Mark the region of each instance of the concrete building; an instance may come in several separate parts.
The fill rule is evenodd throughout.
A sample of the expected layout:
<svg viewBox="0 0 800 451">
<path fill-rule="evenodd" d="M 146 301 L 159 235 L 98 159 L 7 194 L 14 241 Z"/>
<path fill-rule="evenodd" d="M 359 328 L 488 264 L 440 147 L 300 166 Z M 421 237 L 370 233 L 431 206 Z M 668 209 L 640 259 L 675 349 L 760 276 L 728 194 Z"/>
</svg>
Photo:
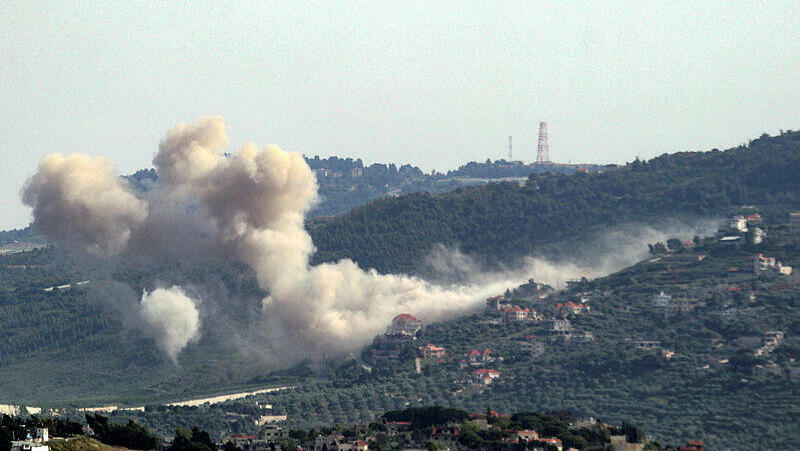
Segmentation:
<svg viewBox="0 0 800 451">
<path fill-rule="evenodd" d="M 445 357 L 446 351 L 444 347 L 437 346 L 429 343 L 425 346 L 422 346 L 418 348 L 419 355 L 425 359 L 441 359 Z"/>
<path fill-rule="evenodd" d="M 784 265 L 774 257 L 765 257 L 761 252 L 754 257 L 753 268 L 754 273 L 757 275 L 763 272 L 773 270 L 782 275 L 792 275 L 792 267 Z"/>
<path fill-rule="evenodd" d="M 736 216 L 730 220 L 729 224 L 729 228 L 735 230 L 739 232 L 748 232 L 747 221 L 744 216 Z"/>
<path fill-rule="evenodd" d="M 652 299 L 652 305 L 657 308 L 669 308 L 672 303 L 672 296 L 667 294 L 666 295 L 663 291 L 656 295 Z"/>
<path fill-rule="evenodd" d="M 49 447 L 41 442 L 37 442 L 30 440 L 24 440 L 20 441 L 11 441 L 11 451 L 49 451 Z"/>
<path fill-rule="evenodd" d="M 792 232 L 796 234 L 800 232 L 800 212 L 791 212 L 789 215 L 789 221 Z"/>
</svg>

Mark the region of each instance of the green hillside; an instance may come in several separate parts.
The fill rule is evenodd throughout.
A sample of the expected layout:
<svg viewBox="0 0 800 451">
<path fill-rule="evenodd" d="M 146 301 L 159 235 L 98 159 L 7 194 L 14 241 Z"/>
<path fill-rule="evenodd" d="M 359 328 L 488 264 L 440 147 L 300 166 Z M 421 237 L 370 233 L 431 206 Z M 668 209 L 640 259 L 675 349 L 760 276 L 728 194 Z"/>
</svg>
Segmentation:
<svg viewBox="0 0 800 451">
<path fill-rule="evenodd" d="M 777 221 L 767 228 L 768 237 L 762 244 L 723 245 L 719 240 L 722 234 L 667 250 L 655 245 L 656 255 L 608 277 L 578 282 L 566 290 L 541 299 L 529 286 L 507 293 L 505 302 L 535 309 L 545 321 L 506 322 L 497 313 L 483 312 L 426 326 L 416 340 L 395 340 L 386 354 L 365 370 L 362 362 L 354 359 L 342 365 L 331 362 L 326 374 L 308 378 L 291 390 L 213 406 L 117 414 L 119 422 L 132 418 L 158 430 L 169 430 L 180 424 L 199 424 L 211 431 L 230 430 L 263 413 L 254 407 L 256 402 L 272 404 L 271 414 L 287 414 L 289 427 L 311 428 L 336 423 L 369 422 L 385 410 L 436 404 L 483 412 L 488 406 L 503 414 L 521 410 L 569 412 L 578 417 L 595 417 L 611 423 L 634 420 L 662 443 L 701 439 L 712 449 L 752 449 L 754 437 L 758 437 L 758 449 L 798 449 L 797 423 L 800 413 L 800 276 L 778 274 L 771 270 L 755 275 L 752 258 L 759 252 L 797 268 L 800 263 L 800 233 Z M 571 302 L 590 306 L 589 312 L 565 315 L 573 328 L 568 339 L 552 331 L 551 317 L 562 317 L 557 305 Z M 423 360 L 421 374 L 416 374 L 413 358 L 418 347 L 430 343 L 446 348 L 445 357 Z M 484 387 L 470 377 L 476 368 L 498 369 L 501 377 Z M 494 360 L 474 365 L 460 363 L 471 349 L 488 349 Z M 767 346 L 767 337 L 776 330 L 784 335 L 774 346 Z M 368 358 L 373 348 L 387 350 L 387 340 L 379 340 L 363 354 Z M 672 297 L 666 307 L 655 302 L 661 292 Z M 246 415 L 233 425 L 227 420 L 231 412 Z"/>
<path fill-rule="evenodd" d="M 349 257 L 367 267 L 375 268 L 382 272 L 416 271 L 435 244 L 441 243 L 483 258 L 492 263 L 505 262 L 534 253 L 545 253 L 550 256 L 577 250 L 569 242 L 598 226 L 631 223 L 653 223 L 668 217 L 708 217 L 727 213 L 737 205 L 757 205 L 766 213 L 772 213 L 775 209 L 800 208 L 800 132 L 787 132 L 775 137 L 765 135 L 749 144 L 725 151 L 687 152 L 665 155 L 646 161 L 635 161 L 625 166 L 600 173 L 550 174 L 533 174 L 524 186 L 513 183 L 495 183 L 483 186 L 463 188 L 443 194 L 416 194 L 379 200 L 334 219 L 311 221 L 308 226 L 317 247 L 316 261 L 329 261 Z"/>
</svg>

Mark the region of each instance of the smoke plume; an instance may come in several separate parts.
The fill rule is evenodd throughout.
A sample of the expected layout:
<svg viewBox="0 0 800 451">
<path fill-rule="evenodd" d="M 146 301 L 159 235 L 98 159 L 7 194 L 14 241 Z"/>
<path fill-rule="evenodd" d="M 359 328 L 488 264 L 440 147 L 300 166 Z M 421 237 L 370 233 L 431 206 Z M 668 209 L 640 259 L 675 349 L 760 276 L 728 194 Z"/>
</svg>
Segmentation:
<svg viewBox="0 0 800 451">
<path fill-rule="evenodd" d="M 110 159 L 82 154 L 61 155 L 56 153 L 46 155 L 42 160 L 35 175 L 26 183 L 22 193 L 23 202 L 33 208 L 33 227 L 60 243 L 77 247 L 101 256 L 113 255 L 124 249 L 134 229 L 140 226 L 148 215 L 148 206 L 146 202 L 137 198 L 114 173 L 113 163 Z"/>
<path fill-rule="evenodd" d="M 646 250 L 638 235 L 635 252 L 618 242 L 608 245 L 619 252 L 607 261 L 587 267 L 531 257 L 521 268 L 483 272 L 468 256 L 439 247 L 431 258 L 432 267 L 448 267 L 447 282 L 434 283 L 408 275 L 382 275 L 373 270 L 365 270 L 349 259 L 313 266 L 308 263 L 316 248 L 304 227 L 305 214 L 318 202 L 316 178 L 301 154 L 247 143 L 233 154 L 223 154 L 229 141 L 223 120 L 213 115 L 191 124 L 180 124 L 169 130 L 153 160 L 158 176 L 158 185 L 147 194 L 135 195 L 114 176 L 110 161 L 79 155 L 47 155 L 24 191 L 25 203 L 34 207 L 35 226 L 58 241 L 78 239 L 86 247 L 96 252 L 129 255 L 171 253 L 182 254 L 186 248 L 214 248 L 218 255 L 230 256 L 251 266 L 262 289 L 268 294 L 262 302 L 265 341 L 256 344 L 281 365 L 326 355 L 357 351 L 385 328 L 394 316 L 408 311 L 424 321 L 434 321 L 476 308 L 485 298 L 533 278 L 556 286 L 573 277 L 600 275 L 638 260 Z M 196 305 L 178 286 L 143 294 L 140 308 L 162 350 L 174 360 L 180 350 L 199 335 L 200 320 Z"/>
<path fill-rule="evenodd" d="M 200 317 L 194 300 L 185 294 L 184 290 L 176 285 L 169 288 L 157 288 L 150 293 L 144 291 L 141 299 L 139 313 L 148 326 L 147 330 L 155 339 L 157 345 L 173 362 L 177 362 L 177 357 L 180 351 L 189 343 L 198 340 L 200 332 Z"/>
</svg>

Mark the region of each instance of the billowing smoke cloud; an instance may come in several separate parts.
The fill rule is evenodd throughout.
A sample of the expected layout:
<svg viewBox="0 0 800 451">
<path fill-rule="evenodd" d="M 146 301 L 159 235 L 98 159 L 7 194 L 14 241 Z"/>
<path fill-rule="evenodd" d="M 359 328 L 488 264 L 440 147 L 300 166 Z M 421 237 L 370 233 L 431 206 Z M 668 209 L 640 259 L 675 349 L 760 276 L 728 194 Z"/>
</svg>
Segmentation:
<svg viewBox="0 0 800 451">
<path fill-rule="evenodd" d="M 22 193 L 23 202 L 33 208 L 33 227 L 60 243 L 78 247 L 99 255 L 112 255 L 124 249 L 134 229 L 143 223 L 148 213 L 148 204 L 133 195 L 115 174 L 112 161 L 106 158 L 94 157 L 84 154 L 48 154 L 40 162 L 37 173 L 27 182 Z"/>
<path fill-rule="evenodd" d="M 177 286 L 173 286 L 169 288 L 158 288 L 149 293 L 145 290 L 141 299 L 139 312 L 142 318 L 146 322 L 148 331 L 155 339 L 157 345 L 173 362 L 177 362 L 177 357 L 180 351 L 191 342 L 195 341 L 199 338 L 201 322 L 195 301 L 186 294 L 183 289 Z"/>
<path fill-rule="evenodd" d="M 386 328 L 393 316 L 405 311 L 430 322 L 476 308 L 487 297 L 531 279 L 560 286 L 566 279 L 611 271 L 642 257 L 643 241 L 637 240 L 636 252 L 624 251 L 608 262 L 589 267 L 529 259 L 523 267 L 512 270 L 481 271 L 469 257 L 440 248 L 432 258 L 432 266 L 451 267 L 445 283 L 434 283 L 407 275 L 383 275 L 363 269 L 350 260 L 312 266 L 308 263 L 315 249 L 302 221 L 317 200 L 317 184 L 313 173 L 299 153 L 285 152 L 274 146 L 259 148 L 248 142 L 232 155 L 222 154 L 229 141 L 222 118 L 208 117 L 191 124 L 181 124 L 168 131 L 154 159 L 160 182 L 146 202 L 135 197 L 111 175 L 110 164 L 102 167 L 100 182 L 84 182 L 81 189 L 62 190 L 59 180 L 71 177 L 67 168 L 50 172 L 44 162 L 26 190 L 26 203 L 33 205 L 36 224 L 56 223 L 53 213 L 75 218 L 67 231 L 40 229 L 62 240 L 76 233 L 89 246 L 95 246 L 105 252 L 142 253 L 169 251 L 170 236 L 186 222 L 186 230 L 199 233 L 182 233 L 180 239 L 205 243 L 210 240 L 225 255 L 229 255 L 250 265 L 267 296 L 263 301 L 266 342 L 258 344 L 280 364 L 357 350 Z M 142 298 L 142 313 L 159 333 L 158 344 L 172 359 L 198 333 L 199 317 L 193 302 L 176 287 L 169 290 L 156 290 Z M 87 185 L 111 190 L 112 194 L 97 202 Z M 59 204 L 69 200 L 61 209 L 42 208 L 38 205 Z M 619 250 L 619 242 L 610 246 Z"/>
</svg>

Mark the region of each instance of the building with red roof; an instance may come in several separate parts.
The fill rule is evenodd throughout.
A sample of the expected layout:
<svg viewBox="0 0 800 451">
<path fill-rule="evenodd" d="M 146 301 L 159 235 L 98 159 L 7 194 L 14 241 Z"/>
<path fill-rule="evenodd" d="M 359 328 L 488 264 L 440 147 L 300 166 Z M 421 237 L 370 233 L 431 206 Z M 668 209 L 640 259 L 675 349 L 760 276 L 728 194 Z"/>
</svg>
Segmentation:
<svg viewBox="0 0 800 451">
<path fill-rule="evenodd" d="M 446 353 L 446 348 L 438 346 L 429 343 L 425 346 L 422 346 L 418 348 L 419 355 L 425 359 L 440 359 L 445 357 Z"/>
<path fill-rule="evenodd" d="M 704 444 L 702 441 L 698 441 L 690 440 L 691 441 L 687 441 L 686 445 L 682 447 L 679 448 L 680 451 L 704 451 Z"/>
<path fill-rule="evenodd" d="M 490 349 L 487 348 L 482 351 L 474 349 L 466 353 L 467 359 L 471 365 L 478 365 L 486 363 L 491 363 L 495 361 L 495 360 Z"/>
<path fill-rule="evenodd" d="M 477 381 L 484 385 L 488 385 L 495 379 L 500 378 L 500 371 L 493 369 L 480 368 L 473 371 L 473 378 Z"/>
<path fill-rule="evenodd" d="M 577 314 L 588 313 L 592 308 L 587 304 L 580 304 L 570 301 L 564 304 L 557 304 L 556 306 L 558 314 L 563 316 L 569 314 Z"/>
<path fill-rule="evenodd" d="M 528 308 L 514 305 L 500 309 L 501 310 L 504 322 L 527 321 L 539 321 L 542 319 L 535 310 Z"/>
</svg>

